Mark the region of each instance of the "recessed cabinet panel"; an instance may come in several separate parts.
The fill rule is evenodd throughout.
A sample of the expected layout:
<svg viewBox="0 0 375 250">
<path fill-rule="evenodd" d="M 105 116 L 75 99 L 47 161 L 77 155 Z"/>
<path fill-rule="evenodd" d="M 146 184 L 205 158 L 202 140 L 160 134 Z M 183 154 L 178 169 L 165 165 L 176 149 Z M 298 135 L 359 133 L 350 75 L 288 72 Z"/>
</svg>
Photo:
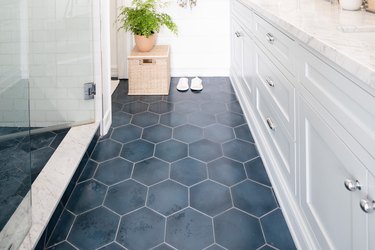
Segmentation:
<svg viewBox="0 0 375 250">
<path fill-rule="evenodd" d="M 252 99 L 254 99 L 254 77 L 254 46 L 253 41 L 246 33 L 244 37 L 243 50 L 243 79 L 250 96 L 248 96 Z"/>
<path fill-rule="evenodd" d="M 294 116 L 295 118 L 295 90 L 294 86 L 290 83 L 280 71 L 269 59 L 258 46 L 257 48 L 256 46 L 254 60 L 255 58 L 255 74 L 258 81 L 262 83 L 261 86 L 271 97 L 274 103 L 278 113 L 282 119 L 290 134 L 292 138 L 295 138 L 294 127 L 295 121 Z"/>
<path fill-rule="evenodd" d="M 279 169 L 283 174 L 288 181 L 289 187 L 292 192 L 295 193 L 295 145 L 294 140 L 290 137 L 280 119 L 276 114 L 263 93 L 257 88 L 255 93 L 257 94 L 256 101 L 257 101 L 256 108 L 259 114 L 259 118 L 265 133 L 269 135 L 268 138 L 270 144 L 274 151 L 274 155 L 278 160 L 279 164 L 278 165 Z"/>
<path fill-rule="evenodd" d="M 375 160 L 375 98 L 360 88 L 356 84 L 334 69 L 322 61 L 305 49 L 301 49 L 301 61 L 299 73 L 303 85 L 312 95 L 319 99 L 319 101 L 345 129 L 362 145 L 365 150 L 371 154 Z"/>
<path fill-rule="evenodd" d="M 238 1 L 237 0 L 233 0 L 232 2 L 231 0 L 232 6 L 232 12 L 235 16 L 239 18 L 244 27 L 247 32 L 251 34 L 252 33 L 253 19 L 253 12 L 248 8 Z"/>
<path fill-rule="evenodd" d="M 295 49 L 294 41 L 283 33 L 274 27 L 262 18 L 257 15 L 254 15 L 254 27 L 255 31 L 254 32 L 259 41 L 267 48 L 280 63 L 284 66 L 287 71 L 293 75 L 295 75 L 294 62 L 294 47 Z"/>
<path fill-rule="evenodd" d="M 236 75 L 236 77 L 241 77 L 242 75 L 243 54 L 243 31 L 241 27 L 236 20 L 232 18 L 231 23 L 231 65 L 232 71 L 233 73 L 233 70 Z"/>
<path fill-rule="evenodd" d="M 366 217 L 359 207 L 359 203 L 367 188 L 367 170 L 339 138 L 335 135 L 333 130 L 302 100 L 300 100 L 300 128 L 299 133 L 301 184 L 301 207 L 314 232 L 318 242 L 323 249 L 366 249 Z M 346 179 L 354 181 L 358 180 L 363 189 L 350 191 L 345 188 L 344 183 Z"/>
</svg>

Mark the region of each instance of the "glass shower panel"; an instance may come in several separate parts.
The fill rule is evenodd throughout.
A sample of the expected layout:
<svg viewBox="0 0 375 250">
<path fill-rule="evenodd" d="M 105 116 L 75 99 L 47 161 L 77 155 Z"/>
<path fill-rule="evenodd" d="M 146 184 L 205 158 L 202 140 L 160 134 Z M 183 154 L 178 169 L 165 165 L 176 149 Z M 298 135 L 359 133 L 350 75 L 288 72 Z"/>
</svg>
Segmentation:
<svg viewBox="0 0 375 250">
<path fill-rule="evenodd" d="M 31 122 L 31 128 L 66 127 L 93 122 L 95 117 L 94 99 L 84 100 L 84 84 L 94 82 L 94 50 L 93 27 L 95 18 L 93 12 L 93 4 L 97 1 L 87 0 L 28 0 L 29 30 L 29 66 Z"/>
<path fill-rule="evenodd" d="M 31 183 L 30 131 L 29 124 L 28 75 L 27 68 L 27 45 L 28 41 L 27 36 L 27 16 L 23 15 L 27 12 L 26 0 L 0 0 L 0 118 L 0 249 L 16 249 L 23 239 L 31 226 L 31 199 L 30 195 Z"/>
</svg>

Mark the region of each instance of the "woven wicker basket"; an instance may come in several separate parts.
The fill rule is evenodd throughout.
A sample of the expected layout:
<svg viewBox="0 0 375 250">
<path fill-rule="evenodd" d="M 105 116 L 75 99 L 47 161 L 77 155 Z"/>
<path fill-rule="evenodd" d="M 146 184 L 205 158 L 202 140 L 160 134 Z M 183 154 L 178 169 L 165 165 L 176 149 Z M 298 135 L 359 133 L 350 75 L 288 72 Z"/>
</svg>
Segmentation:
<svg viewBox="0 0 375 250">
<path fill-rule="evenodd" d="M 170 66 L 169 45 L 157 45 L 149 52 L 139 52 L 135 47 L 131 54 L 128 58 L 129 80 L 129 84 L 128 95 L 168 95 L 170 86 Z"/>
</svg>

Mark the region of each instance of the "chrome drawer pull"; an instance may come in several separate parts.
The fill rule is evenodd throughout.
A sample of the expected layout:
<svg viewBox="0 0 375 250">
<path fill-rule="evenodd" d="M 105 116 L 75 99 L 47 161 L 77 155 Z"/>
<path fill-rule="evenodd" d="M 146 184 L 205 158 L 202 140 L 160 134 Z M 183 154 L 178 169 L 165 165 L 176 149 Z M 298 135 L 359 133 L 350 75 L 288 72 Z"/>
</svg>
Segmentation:
<svg viewBox="0 0 375 250">
<path fill-rule="evenodd" d="M 275 40 L 274 36 L 270 33 L 267 33 L 266 35 L 268 42 L 272 44 Z"/>
<path fill-rule="evenodd" d="M 375 208 L 375 201 L 371 201 L 367 199 L 361 199 L 360 202 L 360 206 L 362 210 L 366 213 L 370 213 L 374 212 Z"/>
<path fill-rule="evenodd" d="M 275 87 L 275 85 L 271 78 L 270 77 L 266 77 L 266 78 L 265 80 L 267 84 L 271 87 Z"/>
<path fill-rule="evenodd" d="M 236 37 L 241 37 L 241 33 L 237 31 L 235 33 Z"/>
<path fill-rule="evenodd" d="M 271 130 L 275 130 L 276 128 L 276 126 L 271 119 L 272 118 L 267 118 L 266 121 L 268 125 Z"/>
<path fill-rule="evenodd" d="M 361 186 L 358 180 L 348 179 L 347 178 L 344 182 L 344 186 L 345 186 L 347 190 L 352 192 L 353 191 L 361 190 Z"/>
</svg>

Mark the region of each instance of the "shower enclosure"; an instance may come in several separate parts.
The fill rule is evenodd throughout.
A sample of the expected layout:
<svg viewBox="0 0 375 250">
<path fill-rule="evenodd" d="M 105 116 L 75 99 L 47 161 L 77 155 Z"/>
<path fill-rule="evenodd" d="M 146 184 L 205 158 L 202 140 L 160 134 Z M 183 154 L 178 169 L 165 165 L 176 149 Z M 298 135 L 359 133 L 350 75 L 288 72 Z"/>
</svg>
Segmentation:
<svg viewBox="0 0 375 250">
<path fill-rule="evenodd" d="M 68 131 L 71 126 L 93 122 L 95 118 L 95 110 L 93 82 L 96 76 L 94 60 L 99 52 L 95 44 L 99 42 L 100 36 L 94 33 L 94 29 L 98 30 L 95 20 L 99 18 L 98 6 L 99 0 L 0 0 L 0 249 L 17 249 L 30 228 L 31 223 L 32 199 L 31 186 Z"/>
</svg>

